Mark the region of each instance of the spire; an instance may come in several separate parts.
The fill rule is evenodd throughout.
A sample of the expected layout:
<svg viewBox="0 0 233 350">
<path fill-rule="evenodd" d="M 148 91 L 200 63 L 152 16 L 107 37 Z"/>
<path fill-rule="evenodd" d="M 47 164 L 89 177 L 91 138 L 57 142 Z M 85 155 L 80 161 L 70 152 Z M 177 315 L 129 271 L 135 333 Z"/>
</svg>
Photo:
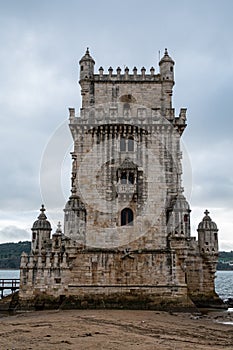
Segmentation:
<svg viewBox="0 0 233 350">
<path fill-rule="evenodd" d="M 210 212 L 206 209 L 204 213 L 205 214 L 205 218 L 204 216 L 203 220 L 210 220 L 211 221 L 210 215 L 209 217 Z"/>
<path fill-rule="evenodd" d="M 41 206 L 40 212 L 41 211 L 40 215 L 38 217 L 39 220 L 46 220 L 47 219 L 47 215 L 46 217 L 45 213 L 46 210 L 43 204 Z"/>
<path fill-rule="evenodd" d="M 89 47 L 87 47 L 85 54 L 81 59 L 79 63 L 81 64 L 81 62 L 85 61 L 89 61 L 93 63 L 94 65 L 95 63 L 95 62 L 93 58 L 91 56 L 89 51 Z"/>
<path fill-rule="evenodd" d="M 169 62 L 173 64 L 174 64 L 174 62 L 170 56 L 169 56 L 167 48 L 165 48 L 164 56 L 162 58 L 159 63 L 160 66 L 162 63 Z"/>
</svg>

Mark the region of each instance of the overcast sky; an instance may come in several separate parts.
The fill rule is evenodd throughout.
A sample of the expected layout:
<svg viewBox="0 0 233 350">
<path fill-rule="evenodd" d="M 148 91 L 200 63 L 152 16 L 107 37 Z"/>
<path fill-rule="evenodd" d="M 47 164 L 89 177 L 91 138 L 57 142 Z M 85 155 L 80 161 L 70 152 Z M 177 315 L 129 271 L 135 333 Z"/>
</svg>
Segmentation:
<svg viewBox="0 0 233 350">
<path fill-rule="evenodd" d="M 220 249 L 233 250 L 233 167 L 232 160 L 233 140 L 232 136 L 233 128 L 232 106 L 233 94 L 233 22 L 232 18 L 233 4 L 232 0 L 168 0 L 120 1 L 100 0 L 96 1 L 62 0 L 0 0 L 0 67 L 1 87 L 0 94 L 1 114 L 0 142 L 1 168 L 0 195 L 0 242 L 18 241 L 31 238 L 30 228 L 37 216 L 40 205 L 44 202 L 49 218 L 54 228 L 58 219 L 63 220 L 63 208 L 69 194 L 70 178 L 70 162 L 69 155 L 72 143 L 68 128 L 68 107 L 80 108 L 80 90 L 77 84 L 79 68 L 78 62 L 88 46 L 96 62 L 96 72 L 101 65 L 106 71 L 111 65 L 115 70 L 117 66 L 133 68 L 145 66 L 148 71 L 153 65 L 158 73 L 158 52 L 167 47 L 170 55 L 175 61 L 175 83 L 173 101 L 177 116 L 181 107 L 187 107 L 188 126 L 183 136 L 184 147 L 187 154 L 185 164 L 191 164 L 192 174 L 189 165 L 184 167 L 184 183 L 188 189 L 192 184 L 192 196 L 187 195 L 191 205 L 192 234 L 194 234 L 206 208 L 210 210 L 210 215 L 219 227 Z M 49 166 L 49 179 L 53 178 L 56 185 L 53 189 L 50 183 L 46 181 L 46 162 L 54 153 L 54 161 Z"/>
</svg>

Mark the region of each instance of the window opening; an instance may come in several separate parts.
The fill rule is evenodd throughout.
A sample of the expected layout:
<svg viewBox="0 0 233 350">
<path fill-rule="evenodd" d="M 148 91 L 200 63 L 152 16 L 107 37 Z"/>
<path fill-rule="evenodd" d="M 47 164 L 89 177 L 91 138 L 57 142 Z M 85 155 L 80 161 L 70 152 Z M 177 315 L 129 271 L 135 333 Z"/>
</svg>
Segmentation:
<svg viewBox="0 0 233 350">
<path fill-rule="evenodd" d="M 126 151 L 126 142 L 125 138 L 121 138 L 120 141 L 120 151 Z"/>
<path fill-rule="evenodd" d="M 131 139 L 128 139 L 128 151 L 132 151 L 130 152 L 134 151 L 134 143 L 133 139 L 129 138 Z"/>
<path fill-rule="evenodd" d="M 127 175 L 125 172 L 121 174 L 121 184 L 127 184 Z"/>
<path fill-rule="evenodd" d="M 133 152 L 134 150 L 134 142 L 133 138 L 130 138 L 128 139 L 124 137 L 121 137 L 120 142 L 120 151 L 123 152 L 128 152 L 126 151 Z"/>
<path fill-rule="evenodd" d="M 134 174 L 133 173 L 129 173 L 129 178 L 128 179 L 130 184 L 134 184 Z"/>
<path fill-rule="evenodd" d="M 121 226 L 129 225 L 133 225 L 133 212 L 130 208 L 126 208 L 121 211 Z"/>
</svg>

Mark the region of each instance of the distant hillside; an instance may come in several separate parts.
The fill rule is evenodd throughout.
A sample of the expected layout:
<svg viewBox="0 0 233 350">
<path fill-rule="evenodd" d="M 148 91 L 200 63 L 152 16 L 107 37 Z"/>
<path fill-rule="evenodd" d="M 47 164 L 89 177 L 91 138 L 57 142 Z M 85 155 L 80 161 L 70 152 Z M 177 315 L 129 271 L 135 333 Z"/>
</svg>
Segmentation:
<svg viewBox="0 0 233 350">
<path fill-rule="evenodd" d="M 31 249 L 31 242 L 27 241 L 23 241 L 22 243 L 21 241 L 17 243 L 6 243 L 0 244 L 0 269 L 6 269 L 4 268 L 13 269 L 18 269 L 20 266 L 20 257 L 23 251 L 24 252 L 29 253 Z M 219 252 L 219 261 L 217 266 L 217 270 L 233 270 L 233 251 L 229 252 L 228 252 L 223 251 Z"/>
<path fill-rule="evenodd" d="M 0 269 L 8 268 L 11 269 L 18 269 L 20 265 L 20 257 L 23 251 L 24 252 L 29 253 L 31 249 L 31 242 L 27 241 L 23 241 L 22 243 L 21 241 L 17 243 L 6 243 L 0 244 Z"/>
</svg>

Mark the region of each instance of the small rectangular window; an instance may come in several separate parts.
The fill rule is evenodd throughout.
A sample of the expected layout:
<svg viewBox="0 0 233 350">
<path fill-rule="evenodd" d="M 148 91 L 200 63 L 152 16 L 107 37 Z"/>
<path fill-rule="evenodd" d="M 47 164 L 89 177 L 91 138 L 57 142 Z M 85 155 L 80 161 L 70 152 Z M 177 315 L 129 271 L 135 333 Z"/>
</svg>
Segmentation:
<svg viewBox="0 0 233 350">
<path fill-rule="evenodd" d="M 134 150 L 134 140 L 132 139 L 128 139 L 128 150 L 129 152 L 133 152 Z"/>
<path fill-rule="evenodd" d="M 120 151 L 126 151 L 126 142 L 125 138 L 121 138 L 120 141 Z"/>
</svg>

